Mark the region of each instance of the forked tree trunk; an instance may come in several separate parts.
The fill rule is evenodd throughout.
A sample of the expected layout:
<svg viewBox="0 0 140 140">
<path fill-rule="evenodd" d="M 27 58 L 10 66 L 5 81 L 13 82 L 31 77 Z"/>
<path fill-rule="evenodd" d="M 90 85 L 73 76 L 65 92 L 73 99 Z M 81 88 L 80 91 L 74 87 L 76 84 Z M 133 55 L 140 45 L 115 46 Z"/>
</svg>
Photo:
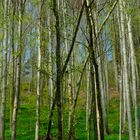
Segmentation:
<svg viewBox="0 0 140 140">
<path fill-rule="evenodd" d="M 84 9 L 84 2 L 81 8 L 77 23 L 73 36 L 71 46 L 70 44 L 70 49 L 67 57 L 65 61 L 64 65 L 62 69 L 61 75 L 61 79 L 62 81 L 65 72 L 68 65 L 69 59 L 70 61 L 71 55 L 73 50 L 77 35 L 79 28 L 79 27 L 81 20 Z M 56 104 L 57 96 L 58 96 L 56 92 L 54 99 L 53 97 L 53 102 L 52 107 L 49 114 L 48 130 L 47 132 L 46 139 L 44 140 L 48 140 L 50 136 L 51 127 L 53 114 L 54 109 Z"/>
<path fill-rule="evenodd" d="M 91 67 L 90 69 L 91 71 L 91 80 L 92 90 L 93 98 L 94 99 L 93 102 L 94 109 L 93 107 L 94 115 L 94 139 L 99 140 L 104 140 L 104 132 L 103 117 L 101 101 L 101 93 L 100 86 L 99 75 L 99 71 L 97 61 L 95 56 L 95 52 L 93 46 L 93 45 L 97 46 L 96 34 L 95 27 L 92 16 L 92 12 L 89 6 L 89 2 L 90 1 L 86 0 L 86 11 L 87 17 L 89 28 L 89 33 L 90 37 L 89 48 Z M 95 70 L 95 80 L 94 77 L 94 68 Z M 95 94 L 95 87 L 97 92 Z M 93 33 L 94 35 L 95 38 L 93 38 Z M 94 39 L 94 44 L 93 42 Z"/>
</svg>

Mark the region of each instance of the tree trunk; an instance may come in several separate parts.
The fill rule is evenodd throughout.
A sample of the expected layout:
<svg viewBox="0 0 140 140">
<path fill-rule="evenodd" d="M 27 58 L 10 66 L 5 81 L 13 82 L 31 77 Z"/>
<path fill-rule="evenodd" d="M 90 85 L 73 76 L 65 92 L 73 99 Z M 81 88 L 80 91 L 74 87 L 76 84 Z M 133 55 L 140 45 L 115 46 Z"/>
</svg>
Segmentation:
<svg viewBox="0 0 140 140">
<path fill-rule="evenodd" d="M 51 110 L 53 103 L 53 97 L 54 99 L 53 90 L 53 68 L 52 53 L 53 49 L 52 46 L 53 48 L 52 41 L 51 28 L 49 30 L 49 44 L 48 48 L 49 52 L 49 75 L 50 73 L 49 80 L 49 90 L 50 104 L 50 110 Z M 51 10 L 49 10 L 48 23 L 50 27 L 51 25 Z"/>
<path fill-rule="evenodd" d="M 82 80 L 86 67 L 87 63 L 89 59 L 89 57 L 88 57 L 85 63 L 81 74 L 79 80 L 77 84 L 77 89 L 76 93 L 74 97 L 74 100 L 73 100 L 70 112 L 69 116 L 70 115 L 69 117 L 70 121 L 69 119 L 70 123 L 69 121 L 70 125 L 69 127 L 70 127 L 68 131 L 68 140 L 73 140 L 74 138 L 74 134 L 73 136 L 74 130 L 74 126 L 73 128 L 74 122 L 74 115 L 77 102 L 80 90 L 80 88 Z"/>
<path fill-rule="evenodd" d="M 12 59 L 12 70 L 11 75 L 12 73 L 11 80 L 11 84 L 12 82 L 11 88 L 10 103 L 10 129 L 12 126 L 12 114 L 14 101 L 15 87 L 15 41 L 14 43 L 15 39 L 15 9 L 16 11 L 15 7 L 15 3 L 13 1 L 12 6 L 13 4 L 12 15 L 12 22 L 11 37 L 11 41 L 12 53 L 12 57 L 11 55 Z"/>
<path fill-rule="evenodd" d="M 16 132 L 17 120 L 17 116 L 19 105 L 20 92 L 21 74 L 21 61 L 22 55 L 21 57 L 22 51 L 23 41 L 22 30 L 23 18 L 24 6 L 25 2 L 24 4 L 23 0 L 21 0 L 19 3 L 19 8 L 18 6 L 19 10 L 18 29 L 18 33 L 19 39 L 18 48 L 17 52 L 18 50 L 17 62 L 16 79 L 15 90 L 14 105 L 13 109 L 12 122 L 12 129 L 11 140 L 15 140 L 16 138 Z"/>
<path fill-rule="evenodd" d="M 133 97 L 134 106 L 135 112 L 135 140 L 138 140 L 139 122 L 138 112 L 137 97 L 137 92 L 136 88 L 137 90 L 136 80 L 137 82 L 136 77 L 136 61 L 134 49 L 134 45 L 132 36 L 131 21 L 131 17 L 126 14 L 127 16 L 127 20 L 128 20 L 127 24 L 128 28 L 128 35 L 129 39 L 130 53 L 131 65 L 132 81 L 132 90 L 133 92 L 131 93 Z"/>
<path fill-rule="evenodd" d="M 55 22 L 56 34 L 56 44 L 57 42 L 56 49 L 56 70 L 57 74 L 56 81 L 56 97 L 57 101 L 58 117 L 58 139 L 61 140 L 63 139 L 63 129 L 62 114 L 62 104 L 61 95 L 62 97 L 61 90 L 61 63 L 60 48 L 60 23 L 59 19 L 58 4 L 56 0 L 53 0 L 53 11 L 55 16 L 56 24 Z"/>
<path fill-rule="evenodd" d="M 91 67 L 90 69 L 91 71 L 91 82 L 92 88 L 93 100 L 94 98 L 93 102 L 94 120 L 94 139 L 99 140 L 104 140 L 104 130 L 103 117 L 101 101 L 101 93 L 100 86 L 99 75 L 99 71 L 97 61 L 95 56 L 95 52 L 93 46 L 93 45 L 97 46 L 96 34 L 95 27 L 91 12 L 92 12 L 89 6 L 89 1 L 87 0 L 86 3 L 86 11 L 87 17 L 89 28 L 89 33 L 90 37 L 89 48 L 90 57 L 91 65 L 90 63 Z M 95 70 L 95 83 L 94 80 L 94 68 Z M 97 93 L 95 93 L 95 86 L 96 88 Z M 93 38 L 93 33 L 94 35 L 95 38 Z M 93 42 L 94 39 L 94 44 Z"/>
<path fill-rule="evenodd" d="M 123 66 L 124 78 L 123 82 L 124 80 L 123 86 L 125 91 L 126 101 L 127 113 L 128 121 L 129 135 L 129 139 L 131 140 L 135 139 L 133 137 L 132 120 L 131 112 L 130 99 L 129 84 L 128 77 L 128 73 L 127 68 L 128 70 L 127 57 L 126 49 L 125 34 L 125 29 L 124 22 L 125 20 L 123 8 L 124 8 L 123 1 L 121 0 L 119 0 L 120 12 L 120 24 L 122 41 L 121 46 L 122 50 Z"/>
<path fill-rule="evenodd" d="M 41 34 L 40 33 L 40 26 L 39 26 L 37 30 L 38 30 L 38 37 L 39 35 L 38 40 L 38 52 L 37 67 L 38 67 L 37 74 L 37 89 L 36 94 L 37 92 L 36 97 L 37 95 L 36 100 L 36 120 L 35 135 L 35 140 L 39 140 L 39 135 L 40 121 L 40 74 L 41 60 L 41 53 L 40 38 Z M 41 9 L 40 10 L 41 6 L 40 5 L 39 12 Z M 39 24 L 40 25 L 40 21 Z"/>
<path fill-rule="evenodd" d="M 8 65 L 7 61 L 7 57 L 8 41 L 8 22 L 7 24 L 8 20 L 7 18 L 8 14 L 8 0 L 5 0 L 4 3 L 4 21 L 5 19 L 4 26 L 4 36 L 3 51 L 3 61 L 2 76 L 2 96 L 1 100 L 2 98 L 1 105 L 1 119 L 0 117 L 1 121 L 1 135 L 2 135 L 0 139 L 5 140 L 5 118 L 6 102 L 6 96 L 7 80 L 7 65 Z"/>
</svg>

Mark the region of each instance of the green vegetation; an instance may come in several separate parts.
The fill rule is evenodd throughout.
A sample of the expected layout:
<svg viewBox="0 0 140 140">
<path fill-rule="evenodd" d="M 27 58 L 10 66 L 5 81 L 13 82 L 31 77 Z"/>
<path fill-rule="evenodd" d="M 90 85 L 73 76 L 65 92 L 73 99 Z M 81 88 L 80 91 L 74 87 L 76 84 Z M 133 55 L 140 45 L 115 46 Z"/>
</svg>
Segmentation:
<svg viewBox="0 0 140 140">
<path fill-rule="evenodd" d="M 139 122 L 140 114 L 140 85 L 140 8 L 140 4 L 139 0 L 132 1 L 132 0 L 65 0 L 2 0 L 0 3 L 0 78 L 0 140 L 129 140 L 140 140 L 140 126 Z"/>
<path fill-rule="evenodd" d="M 36 120 L 35 113 L 35 108 L 36 108 L 35 104 L 36 100 L 36 95 L 32 93 L 22 93 L 20 103 L 20 107 L 18 115 L 17 124 L 17 140 L 32 140 L 34 139 L 35 129 L 35 118 Z M 119 96 L 116 98 L 112 98 L 110 102 L 109 112 L 108 114 L 109 126 L 110 134 L 105 136 L 105 139 L 108 140 L 118 140 L 119 128 Z M 82 102 L 82 100 L 81 98 L 76 109 L 75 116 L 76 123 L 74 124 L 75 128 L 75 130 L 76 140 L 83 140 L 87 139 L 87 132 L 85 128 L 86 122 L 85 123 L 86 117 L 85 107 Z M 47 131 L 48 115 L 48 108 L 47 104 L 41 106 L 41 110 L 40 127 L 40 137 L 46 136 L 45 135 Z M 9 117 L 10 113 L 9 108 L 9 102 L 7 102 L 6 125 L 6 140 L 10 140 L 10 130 L 9 126 L 10 122 Z M 55 110 L 54 113 L 53 123 L 51 132 L 53 136 L 54 139 L 57 139 L 57 110 Z M 68 116 L 68 109 L 65 108 L 64 115 L 65 120 L 64 125 L 64 134 L 65 140 L 67 136 Z M 128 138 L 128 134 L 124 135 L 123 134 L 122 140 L 127 140 Z M 91 130 L 91 138 L 93 138 L 93 127 Z M 91 127 L 93 123 L 93 120 L 91 120 Z M 68 105 L 63 105 L 66 106 Z"/>
</svg>

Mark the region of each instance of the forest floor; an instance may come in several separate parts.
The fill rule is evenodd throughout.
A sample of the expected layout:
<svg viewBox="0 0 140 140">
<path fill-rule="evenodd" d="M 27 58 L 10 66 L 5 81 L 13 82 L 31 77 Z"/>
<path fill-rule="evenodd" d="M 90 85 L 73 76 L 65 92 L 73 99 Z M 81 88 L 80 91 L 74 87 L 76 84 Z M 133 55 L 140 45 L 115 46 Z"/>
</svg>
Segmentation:
<svg viewBox="0 0 140 140">
<path fill-rule="evenodd" d="M 34 140 L 35 126 L 35 119 L 36 119 L 35 115 L 36 111 L 35 112 L 36 106 L 35 107 L 36 100 L 36 96 L 33 94 L 26 93 L 22 93 L 21 96 L 20 109 L 18 114 L 17 125 L 17 140 Z M 119 96 L 117 92 L 113 89 L 110 89 L 110 96 L 111 98 L 108 111 L 108 121 L 110 134 L 105 136 L 105 140 L 118 140 L 119 132 Z M 85 140 L 87 139 L 86 122 L 86 108 L 85 99 L 86 95 L 82 92 L 81 91 L 75 113 L 75 130 L 76 140 Z M 47 132 L 48 114 L 49 113 L 47 104 L 43 105 L 41 105 L 41 109 L 40 128 L 40 135 L 41 137 L 45 136 L 46 132 Z M 10 140 L 10 118 L 9 120 L 10 113 L 9 104 L 7 103 L 6 123 L 6 140 Z M 57 112 L 56 108 L 54 112 L 53 123 L 51 132 L 53 135 L 55 140 L 57 136 Z M 64 109 L 64 134 L 65 140 L 67 140 L 68 116 L 68 109 Z M 122 135 L 122 140 L 128 140 L 128 134 Z M 93 127 L 91 127 L 91 137 L 93 140 Z M 93 120 L 91 123 L 92 124 Z"/>
</svg>

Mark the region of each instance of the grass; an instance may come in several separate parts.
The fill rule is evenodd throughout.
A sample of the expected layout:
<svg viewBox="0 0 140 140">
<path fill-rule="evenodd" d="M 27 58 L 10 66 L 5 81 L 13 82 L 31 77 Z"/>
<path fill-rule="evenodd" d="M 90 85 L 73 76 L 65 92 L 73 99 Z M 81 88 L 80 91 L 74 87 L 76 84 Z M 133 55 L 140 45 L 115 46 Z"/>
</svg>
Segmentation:
<svg viewBox="0 0 140 140">
<path fill-rule="evenodd" d="M 17 125 L 17 140 L 34 140 L 35 126 L 35 119 L 36 121 L 35 112 L 36 114 L 35 110 L 36 106 L 35 107 L 36 99 L 35 95 L 31 94 L 22 94 L 21 98 L 20 107 L 18 114 Z M 110 108 L 108 114 L 108 118 L 110 134 L 109 135 L 105 135 L 105 140 L 118 140 L 119 128 L 119 99 L 113 98 L 110 103 Z M 80 106 L 79 103 L 77 109 L 76 107 L 75 116 L 75 122 L 74 127 L 75 125 L 75 130 L 76 140 L 86 140 L 87 138 L 87 132 L 85 129 L 86 117 L 85 119 L 86 114 L 85 110 L 85 106 Z M 47 131 L 48 119 L 48 113 L 49 113 L 48 109 L 48 105 L 41 105 L 40 129 L 40 137 L 46 136 L 45 135 Z M 7 101 L 6 123 L 6 140 L 10 140 L 10 125 L 9 127 L 10 122 L 9 118 L 10 114 L 10 111 L 8 107 L 9 105 Z M 56 108 L 54 112 L 53 123 L 51 133 L 52 133 L 55 139 L 57 139 L 57 112 Z M 64 134 L 65 140 L 67 140 L 68 122 L 68 111 L 66 108 L 64 111 Z M 122 138 L 122 140 L 128 140 L 128 136 L 127 135 L 123 135 Z M 91 137 L 93 140 L 93 128 L 91 128 Z"/>
</svg>

